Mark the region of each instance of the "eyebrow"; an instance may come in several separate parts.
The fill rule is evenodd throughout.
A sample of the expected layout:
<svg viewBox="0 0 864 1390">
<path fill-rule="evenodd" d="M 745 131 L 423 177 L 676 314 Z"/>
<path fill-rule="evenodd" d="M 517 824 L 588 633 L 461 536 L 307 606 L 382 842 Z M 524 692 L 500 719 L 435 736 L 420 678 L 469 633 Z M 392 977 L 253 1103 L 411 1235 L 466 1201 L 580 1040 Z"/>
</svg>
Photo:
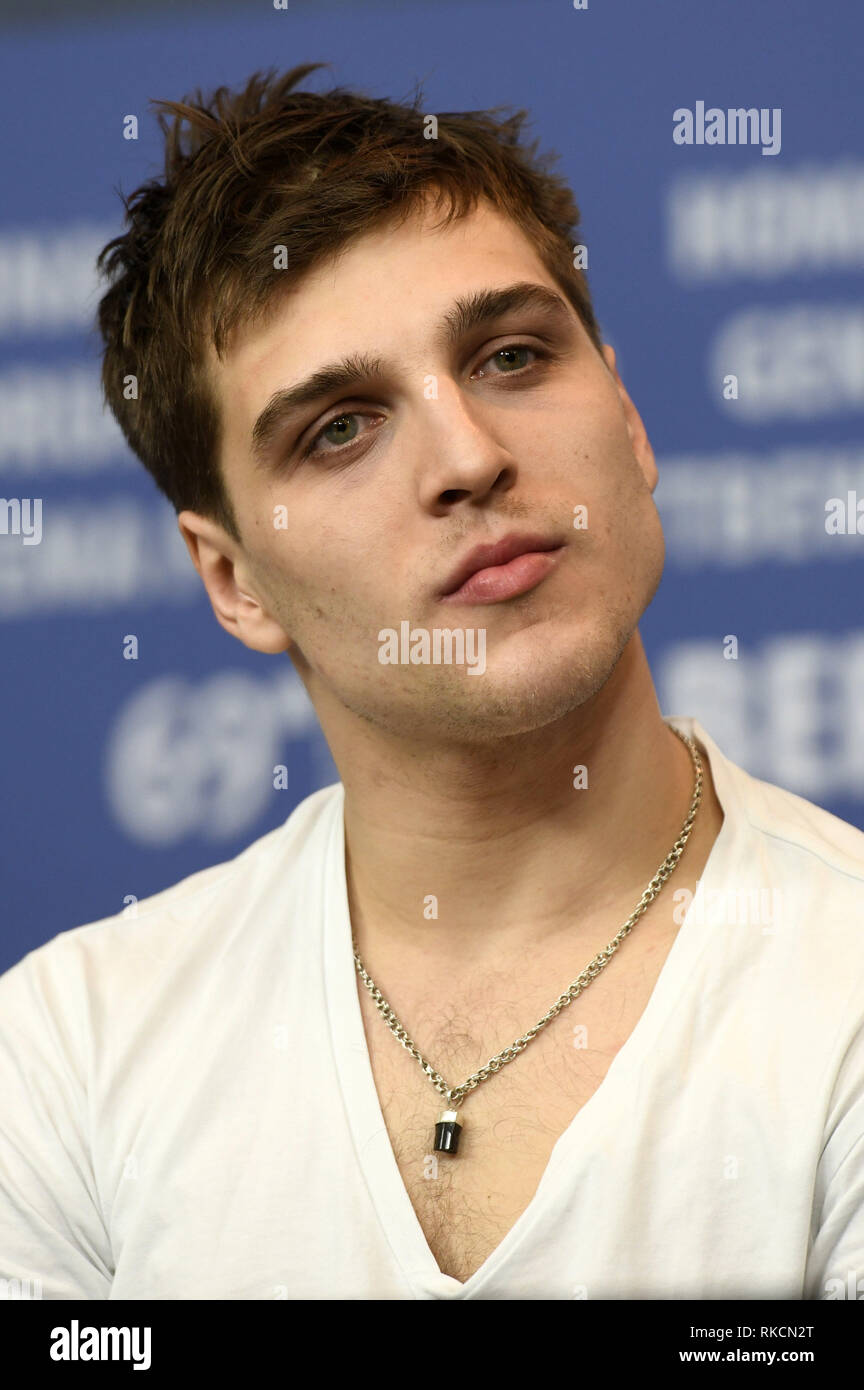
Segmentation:
<svg viewBox="0 0 864 1390">
<path fill-rule="evenodd" d="M 320 399 L 338 394 L 357 394 L 359 387 L 384 374 L 384 359 L 360 353 L 347 356 L 338 361 L 323 366 L 295 385 L 277 390 L 270 398 L 256 420 L 251 435 L 251 455 L 260 467 L 264 467 L 275 440 L 295 415 Z M 525 281 L 499 288 L 480 290 L 458 298 L 446 313 L 435 336 L 439 345 L 452 346 L 474 329 L 515 311 L 532 310 L 555 320 L 572 317 L 574 312 L 562 296 L 542 284 Z"/>
</svg>

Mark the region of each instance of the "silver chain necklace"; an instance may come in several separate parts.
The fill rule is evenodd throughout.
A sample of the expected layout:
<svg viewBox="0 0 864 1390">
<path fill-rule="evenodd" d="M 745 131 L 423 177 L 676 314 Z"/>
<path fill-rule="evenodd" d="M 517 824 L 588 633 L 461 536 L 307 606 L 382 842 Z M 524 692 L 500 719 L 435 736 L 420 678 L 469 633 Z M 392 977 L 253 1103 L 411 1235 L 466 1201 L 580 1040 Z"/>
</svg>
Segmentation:
<svg viewBox="0 0 864 1390">
<path fill-rule="evenodd" d="M 673 848 L 645 890 L 637 908 L 606 947 L 599 952 L 539 1021 L 530 1029 L 457 1087 L 449 1087 L 440 1075 L 422 1055 L 367 972 L 360 957 L 353 933 L 352 938 L 356 968 L 384 1020 L 402 1045 L 415 1058 L 438 1092 L 445 1098 L 447 1105 L 435 1126 L 434 1150 L 456 1155 L 464 1122 L 457 1107 L 467 1094 L 517 1056 L 560 1012 L 577 998 L 606 966 L 636 922 L 658 894 L 678 863 L 691 832 L 702 794 L 703 776 L 701 759 L 695 742 L 669 725 L 689 749 L 696 773 L 695 789 L 687 817 Z"/>
</svg>

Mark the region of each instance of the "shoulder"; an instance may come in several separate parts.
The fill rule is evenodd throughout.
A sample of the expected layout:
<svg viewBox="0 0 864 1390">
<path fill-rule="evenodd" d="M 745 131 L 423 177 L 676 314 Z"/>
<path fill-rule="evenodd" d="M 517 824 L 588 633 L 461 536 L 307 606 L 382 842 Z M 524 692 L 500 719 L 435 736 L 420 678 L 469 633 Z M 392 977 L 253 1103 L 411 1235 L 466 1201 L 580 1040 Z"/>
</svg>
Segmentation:
<svg viewBox="0 0 864 1390">
<path fill-rule="evenodd" d="M 342 826 L 342 783 L 336 783 L 305 797 L 283 824 L 257 839 L 232 859 L 201 870 L 111 916 L 66 930 L 32 951 L 0 977 L 0 1006 L 7 1024 L 19 1005 L 33 1018 L 34 1006 L 58 1016 L 97 1006 L 100 997 L 140 994 L 149 981 L 195 966 L 196 960 L 217 956 L 231 936 L 273 915 L 277 901 L 286 930 L 292 919 L 292 904 L 319 879 Z"/>
<path fill-rule="evenodd" d="M 741 796 L 744 812 L 754 840 L 758 842 L 775 867 L 798 889 L 809 887 L 830 894 L 832 900 L 864 903 L 864 831 L 805 798 L 779 786 L 755 777 L 739 768 L 734 770 Z M 863 915 L 858 924 L 864 932 Z"/>
<path fill-rule="evenodd" d="M 707 918 L 721 929 L 717 941 L 726 943 L 738 963 L 769 973 L 779 998 L 796 999 L 804 1011 L 836 1006 L 855 1027 L 864 1022 L 864 831 L 801 796 L 752 774 L 732 761 L 694 719 L 674 721 L 699 740 L 709 755 L 715 788 L 725 816 L 704 876 L 711 883 L 702 906 Z"/>
<path fill-rule="evenodd" d="M 855 900 L 864 890 L 864 831 L 796 793 L 751 774 L 725 754 L 695 719 L 675 718 L 671 721 L 685 733 L 694 734 L 708 751 L 715 787 L 727 818 L 732 820 L 738 847 L 763 856 L 764 868 L 785 876 L 791 883 L 804 880 Z"/>
</svg>

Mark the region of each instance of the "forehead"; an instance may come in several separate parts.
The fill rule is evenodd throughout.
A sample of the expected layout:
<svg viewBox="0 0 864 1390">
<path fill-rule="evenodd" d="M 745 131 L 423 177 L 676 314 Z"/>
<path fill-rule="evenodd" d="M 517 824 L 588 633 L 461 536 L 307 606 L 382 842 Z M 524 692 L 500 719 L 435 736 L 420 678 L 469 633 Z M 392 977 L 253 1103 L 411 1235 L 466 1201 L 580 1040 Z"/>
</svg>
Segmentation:
<svg viewBox="0 0 864 1390">
<path fill-rule="evenodd" d="M 360 352 L 400 358 L 410 369 L 412 353 L 421 356 L 444 312 L 458 294 L 529 279 L 561 292 L 521 228 L 510 217 L 484 201 L 473 210 L 442 228 L 434 225 L 442 213 L 420 207 L 403 222 L 370 231 L 312 269 L 275 300 L 264 323 L 238 333 L 222 361 L 211 351 L 208 367 L 221 405 L 224 426 L 232 433 L 251 421 L 271 392 L 292 383 L 332 358 Z"/>
</svg>

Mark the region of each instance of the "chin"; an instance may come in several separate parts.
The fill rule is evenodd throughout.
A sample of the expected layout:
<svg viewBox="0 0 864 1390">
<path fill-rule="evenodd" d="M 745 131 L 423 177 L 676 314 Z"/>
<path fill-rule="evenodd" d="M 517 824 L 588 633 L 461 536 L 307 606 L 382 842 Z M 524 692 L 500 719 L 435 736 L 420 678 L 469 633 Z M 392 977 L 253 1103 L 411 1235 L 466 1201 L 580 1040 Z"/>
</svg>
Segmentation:
<svg viewBox="0 0 864 1390">
<path fill-rule="evenodd" d="M 553 642 L 548 635 L 539 649 L 515 651 L 512 642 L 502 651 L 490 652 L 484 674 L 475 676 L 462 673 L 458 683 L 446 682 L 416 702 L 413 725 L 415 731 L 422 725 L 441 739 L 465 740 L 477 744 L 533 733 L 561 720 L 593 698 L 609 679 L 632 633 L 609 626 L 601 640 L 595 632 L 588 640 L 584 631 Z"/>
<path fill-rule="evenodd" d="M 479 742 L 532 733 L 561 720 L 592 698 L 604 682 L 605 677 L 597 678 L 572 668 L 553 679 L 548 673 L 540 674 L 528 683 L 521 679 L 515 686 L 512 682 L 492 683 L 476 698 L 470 711 L 448 711 L 439 718 L 439 728 L 446 728 L 452 715 L 454 725 L 461 722 L 464 727 L 468 722 Z"/>
</svg>

